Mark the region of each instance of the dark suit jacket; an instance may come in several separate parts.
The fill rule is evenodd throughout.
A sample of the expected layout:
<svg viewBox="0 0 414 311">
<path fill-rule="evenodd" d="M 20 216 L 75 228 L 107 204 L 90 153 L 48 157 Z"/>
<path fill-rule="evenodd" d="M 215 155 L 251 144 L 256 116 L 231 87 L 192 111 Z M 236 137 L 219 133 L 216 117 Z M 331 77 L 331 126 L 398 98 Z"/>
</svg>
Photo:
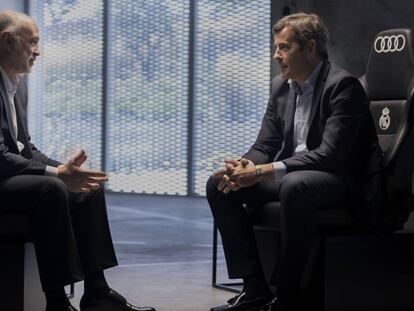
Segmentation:
<svg viewBox="0 0 414 311">
<path fill-rule="evenodd" d="M 18 140 L 26 146 L 20 155 L 19 153 L 16 140 L 11 136 L 10 129 L 12 126 L 12 122 L 8 116 L 10 116 L 8 104 L 8 99 L 4 82 L 0 74 L 0 164 L 0 180 L 17 175 L 43 175 L 45 172 L 46 165 L 57 166 L 61 163 L 49 158 L 38 150 L 30 141 L 30 136 L 28 132 L 27 117 L 27 105 L 28 101 L 27 92 L 27 87 L 25 79 L 21 79 L 15 97 L 15 103 L 18 127 Z"/>
<path fill-rule="evenodd" d="M 267 163 L 275 161 L 283 161 L 287 167 L 287 173 L 299 170 L 314 170 L 330 172 L 343 177 L 350 190 L 365 202 L 371 202 L 378 193 L 380 185 L 381 159 L 381 152 L 378 142 L 374 124 L 370 114 L 366 95 L 358 79 L 326 60 L 321 70 L 315 86 L 309 120 L 309 131 L 306 143 L 309 151 L 303 154 L 293 156 L 293 124 L 296 101 L 295 91 L 291 90 L 287 81 L 280 76 L 273 78 L 271 86 L 271 95 L 257 140 L 245 156 L 256 164 Z"/>
</svg>

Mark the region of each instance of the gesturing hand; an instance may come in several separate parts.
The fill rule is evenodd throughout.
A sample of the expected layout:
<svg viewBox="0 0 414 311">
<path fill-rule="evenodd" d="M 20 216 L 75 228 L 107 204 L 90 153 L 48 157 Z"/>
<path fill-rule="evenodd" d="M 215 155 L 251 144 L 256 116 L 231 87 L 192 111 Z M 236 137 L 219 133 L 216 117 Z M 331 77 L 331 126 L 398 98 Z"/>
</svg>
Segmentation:
<svg viewBox="0 0 414 311">
<path fill-rule="evenodd" d="M 87 156 L 84 150 L 81 150 L 64 165 L 60 165 L 58 168 L 58 176 L 66 185 L 71 192 L 87 192 L 98 189 L 101 184 L 108 180 L 106 173 L 97 170 L 93 170 L 81 168 L 81 166 L 86 160 Z"/>
<path fill-rule="evenodd" d="M 82 149 L 81 149 L 65 164 L 70 165 L 74 165 L 80 167 L 81 167 L 84 162 L 86 161 L 87 157 L 87 156 L 86 152 Z"/>
</svg>

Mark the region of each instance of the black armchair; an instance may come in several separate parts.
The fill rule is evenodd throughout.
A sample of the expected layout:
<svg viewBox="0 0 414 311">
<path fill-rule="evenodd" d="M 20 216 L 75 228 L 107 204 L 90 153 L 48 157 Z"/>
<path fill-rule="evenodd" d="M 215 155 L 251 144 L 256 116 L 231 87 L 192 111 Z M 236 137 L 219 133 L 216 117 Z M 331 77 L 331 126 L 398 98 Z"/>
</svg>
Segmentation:
<svg viewBox="0 0 414 311">
<path fill-rule="evenodd" d="M 4 310 L 23 311 L 45 310 L 45 299 L 42 291 L 33 244 L 31 242 L 31 236 L 28 216 L 25 214 L 17 214 L 11 206 L 10 209 L 2 208 L 0 215 L 0 291 L 1 303 Z M 74 284 L 70 285 L 70 292 L 69 297 L 73 297 L 74 293 Z"/>
<path fill-rule="evenodd" d="M 16 214 L 11 208 L 7 211 L 3 208 L 0 217 L 0 271 L 1 275 L 0 282 L 0 292 L 2 299 L 2 305 L 8 310 L 14 310 L 18 311 L 29 310 L 44 309 L 45 303 L 41 288 L 33 246 L 30 242 L 30 233 L 27 215 L 21 214 Z"/>
<path fill-rule="evenodd" d="M 371 232 L 363 232 L 356 227 L 348 216 L 345 208 L 320 211 L 318 215 L 319 225 L 318 230 L 319 234 L 314 243 L 302 281 L 303 288 L 314 298 L 311 302 L 321 304 L 320 308 L 327 311 L 414 310 L 414 298 L 411 291 L 414 286 L 414 233 L 409 230 L 401 230 L 414 206 L 413 196 L 414 148 L 413 109 L 414 76 L 413 33 L 408 29 L 395 29 L 380 32 L 375 38 L 365 75 L 361 79 L 370 101 L 370 109 L 376 125 L 379 140 L 383 153 L 384 178 L 383 183 L 385 208 L 377 227 Z M 271 286 L 272 278 L 278 268 L 280 213 L 280 206 L 278 202 L 272 202 L 255 209 L 254 220 L 254 230 L 261 261 L 266 276 Z"/>
</svg>

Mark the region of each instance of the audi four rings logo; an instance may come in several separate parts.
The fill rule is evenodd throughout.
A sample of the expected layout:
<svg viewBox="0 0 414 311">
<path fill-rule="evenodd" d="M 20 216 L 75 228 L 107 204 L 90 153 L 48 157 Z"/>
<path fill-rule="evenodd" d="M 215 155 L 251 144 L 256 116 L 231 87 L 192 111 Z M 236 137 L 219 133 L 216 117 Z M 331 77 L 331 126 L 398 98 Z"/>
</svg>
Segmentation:
<svg viewBox="0 0 414 311">
<path fill-rule="evenodd" d="M 402 51 L 405 47 L 406 41 L 405 37 L 401 34 L 397 35 L 385 36 L 378 36 L 375 41 L 374 44 L 374 48 L 377 53 L 381 53 L 398 52 Z"/>
</svg>

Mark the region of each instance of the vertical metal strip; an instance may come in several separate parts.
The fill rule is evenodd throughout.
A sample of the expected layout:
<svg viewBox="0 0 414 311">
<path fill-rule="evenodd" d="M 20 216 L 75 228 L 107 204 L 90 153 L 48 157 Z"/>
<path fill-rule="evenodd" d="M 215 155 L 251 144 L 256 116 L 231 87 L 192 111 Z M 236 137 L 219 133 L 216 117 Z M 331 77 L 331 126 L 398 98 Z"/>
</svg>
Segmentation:
<svg viewBox="0 0 414 311">
<path fill-rule="evenodd" d="M 278 7 L 277 2 L 280 0 L 271 0 L 271 28 L 274 27 L 273 26 L 277 21 L 280 17 L 280 12 L 276 11 Z M 270 44 L 271 58 L 270 63 L 271 61 L 270 80 L 279 73 L 277 71 L 275 66 L 273 64 L 273 56 L 274 52 L 273 39 L 273 35 L 271 29 L 269 31 L 270 35 Z"/>
<path fill-rule="evenodd" d="M 188 103 L 188 128 L 187 151 L 187 196 L 194 196 L 194 178 L 193 174 L 194 162 L 194 157 L 193 152 L 194 148 L 193 144 L 194 136 L 194 125 L 193 127 L 194 119 L 194 111 L 195 77 L 194 67 L 195 57 L 195 47 L 196 33 L 195 29 L 196 23 L 195 24 L 196 14 L 196 0 L 190 0 L 190 18 L 189 41 L 189 80 Z"/>
<path fill-rule="evenodd" d="M 108 101 L 108 63 L 109 59 L 108 55 L 109 53 L 108 49 L 109 33 L 109 0 L 104 0 L 103 17 L 103 40 L 102 79 L 102 132 L 101 155 L 101 169 L 106 172 L 107 168 L 107 156 L 108 128 L 108 107 L 107 109 Z"/>
<path fill-rule="evenodd" d="M 25 14 L 30 15 L 30 0 L 24 0 L 24 13 L 27 13 Z"/>
</svg>

